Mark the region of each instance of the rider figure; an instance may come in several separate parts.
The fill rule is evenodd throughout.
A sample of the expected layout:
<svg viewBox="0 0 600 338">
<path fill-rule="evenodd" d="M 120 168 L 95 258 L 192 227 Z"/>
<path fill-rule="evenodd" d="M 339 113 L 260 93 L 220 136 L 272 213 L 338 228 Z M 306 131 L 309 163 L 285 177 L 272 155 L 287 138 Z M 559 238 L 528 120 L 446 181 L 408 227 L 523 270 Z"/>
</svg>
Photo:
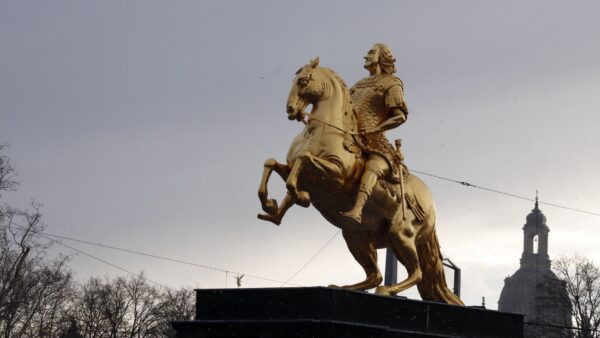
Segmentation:
<svg viewBox="0 0 600 338">
<path fill-rule="evenodd" d="M 403 161 L 385 136 L 384 132 L 397 127 L 405 122 L 408 114 L 407 106 L 404 100 L 402 81 L 393 75 L 395 71 L 394 61 L 396 61 L 386 44 L 378 43 L 371 48 L 365 57 L 364 68 L 368 70 L 371 75 L 359 81 L 351 88 L 350 92 L 358 120 L 358 125 L 360 132 L 361 146 L 368 157 L 354 207 L 350 210 L 341 214 L 360 223 L 362 219 L 362 210 L 375 185 L 379 179 L 384 178 L 394 183 L 400 183 L 402 178 L 399 169 Z"/>
</svg>

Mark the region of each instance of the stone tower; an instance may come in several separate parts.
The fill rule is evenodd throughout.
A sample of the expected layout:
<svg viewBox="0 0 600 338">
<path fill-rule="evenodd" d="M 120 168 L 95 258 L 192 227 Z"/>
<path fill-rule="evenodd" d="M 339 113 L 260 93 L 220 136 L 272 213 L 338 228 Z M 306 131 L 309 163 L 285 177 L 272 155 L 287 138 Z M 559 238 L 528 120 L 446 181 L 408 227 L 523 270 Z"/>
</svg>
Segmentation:
<svg viewBox="0 0 600 338">
<path fill-rule="evenodd" d="M 550 230 L 546 223 L 546 218 L 539 208 L 538 201 L 536 196 L 535 208 L 526 216 L 526 223 L 523 227 L 523 251 L 520 261 L 520 268 L 511 276 L 506 278 L 499 300 L 498 310 L 525 314 L 525 337 L 570 337 L 567 330 L 557 328 L 556 326 L 571 326 L 569 310 L 560 305 L 561 302 L 557 301 L 556 297 L 568 297 L 564 285 L 551 270 L 551 263 L 548 253 L 548 235 Z"/>
</svg>

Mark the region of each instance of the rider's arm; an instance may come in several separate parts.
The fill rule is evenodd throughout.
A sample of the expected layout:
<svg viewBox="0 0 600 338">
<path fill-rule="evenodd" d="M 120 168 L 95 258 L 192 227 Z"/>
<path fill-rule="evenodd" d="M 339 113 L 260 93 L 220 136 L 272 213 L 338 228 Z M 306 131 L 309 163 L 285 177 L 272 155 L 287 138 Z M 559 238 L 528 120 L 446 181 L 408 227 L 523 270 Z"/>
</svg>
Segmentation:
<svg viewBox="0 0 600 338">
<path fill-rule="evenodd" d="M 384 122 L 377 126 L 375 131 L 384 131 L 389 130 L 395 128 L 399 126 L 405 122 L 407 118 L 407 113 L 406 105 L 404 101 L 402 86 L 398 85 L 394 85 L 387 90 L 385 98 L 385 103 L 388 110 L 388 118 Z"/>
<path fill-rule="evenodd" d="M 397 127 L 404 123 L 406 120 L 406 114 L 399 107 L 395 107 L 390 109 L 390 117 L 378 126 L 377 127 L 378 131 L 384 131 L 392 129 Z"/>
</svg>

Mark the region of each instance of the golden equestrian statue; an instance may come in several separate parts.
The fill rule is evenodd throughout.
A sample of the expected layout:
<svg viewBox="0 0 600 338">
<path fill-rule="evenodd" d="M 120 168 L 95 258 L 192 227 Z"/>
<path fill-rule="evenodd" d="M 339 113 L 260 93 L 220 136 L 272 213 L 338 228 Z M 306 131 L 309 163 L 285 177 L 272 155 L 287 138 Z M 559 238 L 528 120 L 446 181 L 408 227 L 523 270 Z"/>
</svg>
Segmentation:
<svg viewBox="0 0 600 338">
<path fill-rule="evenodd" d="M 311 204 L 331 223 L 340 229 L 351 253 L 366 273 L 366 280 L 340 288 L 362 291 L 373 288 L 377 294 L 394 295 L 416 285 L 422 299 L 462 305 L 462 301 L 446 285 L 441 253 L 435 229 L 436 214 L 433 198 L 427 186 L 418 178 L 407 171 L 400 151 L 400 142 L 396 142 L 396 150 L 386 139 L 384 131 L 397 127 L 406 120 L 408 112 L 404 101 L 402 81 L 394 76 L 394 57 L 385 44 L 377 44 L 365 55 L 365 67 L 371 74 L 349 90 L 343 80 L 331 69 L 320 67 L 318 58 L 297 70 L 287 102 L 288 119 L 306 122 L 306 126 L 292 141 L 285 164 L 269 158 L 265 163 L 258 194 L 265 214 L 258 214 L 259 218 L 279 225 L 286 211 L 295 203 L 306 208 Z M 381 248 L 390 248 L 407 270 L 407 278 L 395 285 L 380 285 L 383 279 L 377 264 L 377 251 Z M 273 199 L 268 198 L 267 184 L 273 170 L 286 181 L 287 193 L 280 205 Z M 309 114 L 304 111 L 311 103 L 313 108 Z"/>
</svg>

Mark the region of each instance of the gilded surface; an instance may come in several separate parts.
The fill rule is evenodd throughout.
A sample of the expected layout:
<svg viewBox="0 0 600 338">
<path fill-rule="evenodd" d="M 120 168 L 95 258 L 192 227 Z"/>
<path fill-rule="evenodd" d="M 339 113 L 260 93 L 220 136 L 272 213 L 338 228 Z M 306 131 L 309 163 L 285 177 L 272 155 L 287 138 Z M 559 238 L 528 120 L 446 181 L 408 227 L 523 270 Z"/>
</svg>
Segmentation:
<svg viewBox="0 0 600 338">
<path fill-rule="evenodd" d="M 355 110 L 360 112 L 358 123 L 360 128 L 367 130 L 371 130 L 383 123 L 387 118 L 387 109 L 391 107 L 401 107 L 406 111 L 403 95 L 402 83 L 400 79 L 390 74 L 383 73 L 375 76 L 370 76 L 360 80 L 351 88 L 350 92 Z"/>
<path fill-rule="evenodd" d="M 385 158 L 391 170 L 389 179 L 395 182 L 399 182 L 400 178 L 399 167 L 403 163 L 396 151 L 386 138 L 384 131 L 368 132 L 375 129 L 388 119 L 388 112 L 390 107 L 399 107 L 405 114 L 407 113 L 406 104 L 403 97 L 403 85 L 400 79 L 390 74 L 382 73 L 382 74 L 367 77 L 359 81 L 352 87 L 350 91 L 355 111 L 359 112 L 357 121 L 359 130 L 365 131 L 360 141 L 364 151 L 368 153 L 375 153 L 380 155 Z"/>
<path fill-rule="evenodd" d="M 365 280 L 341 287 L 353 290 L 367 290 L 376 287 L 376 293 L 384 295 L 396 294 L 416 285 L 423 299 L 462 305 L 462 301 L 448 289 L 445 279 L 440 248 L 435 229 L 436 216 L 433 198 L 427 186 L 417 177 L 408 173 L 398 164 L 401 159 L 399 140 L 396 149 L 386 140 L 384 132 L 397 127 L 405 122 L 407 114 L 402 82 L 393 75 L 395 60 L 386 45 L 377 44 L 365 55 L 365 67 L 371 75 L 358 82 L 350 91 L 338 75 L 331 69 L 320 67 L 318 58 L 298 70 L 292 84 L 286 108 L 289 120 L 304 121 L 305 127 L 292 141 L 285 164 L 269 158 L 265 163 L 258 194 L 264 212 L 257 217 L 279 225 L 286 211 L 295 204 L 304 207 L 312 205 L 332 224 L 341 229 L 349 250 L 367 274 Z M 377 263 L 378 248 L 390 248 L 407 270 L 407 279 L 393 285 L 380 285 L 383 279 Z M 267 185 L 273 171 L 286 181 L 287 193 L 280 204 L 269 197 Z M 395 168 L 405 172 L 396 180 L 392 179 Z M 309 114 L 304 110 L 312 103 L 313 109 Z"/>
</svg>

